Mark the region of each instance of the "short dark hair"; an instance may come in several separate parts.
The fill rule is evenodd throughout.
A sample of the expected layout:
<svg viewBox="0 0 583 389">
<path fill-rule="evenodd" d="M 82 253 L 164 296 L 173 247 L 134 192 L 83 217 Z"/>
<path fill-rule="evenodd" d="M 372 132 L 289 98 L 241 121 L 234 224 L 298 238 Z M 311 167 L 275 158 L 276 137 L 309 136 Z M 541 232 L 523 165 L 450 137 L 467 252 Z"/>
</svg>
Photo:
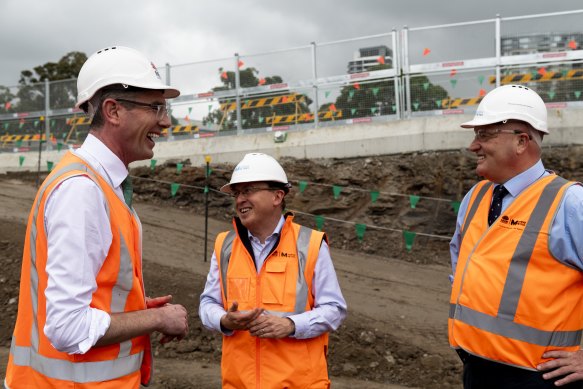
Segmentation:
<svg viewBox="0 0 583 389">
<path fill-rule="evenodd" d="M 137 93 L 149 91 L 149 89 L 141 88 L 130 86 L 125 86 L 121 84 L 114 84 L 105 87 L 98 91 L 95 96 L 94 95 L 90 101 L 84 103 L 80 107 L 84 112 L 88 113 L 89 106 L 89 102 L 97 102 L 90 125 L 90 129 L 96 129 L 102 127 L 104 123 L 102 108 L 103 102 L 108 98 L 118 98 L 125 97 L 129 95 L 133 95 Z M 119 103 L 123 105 L 123 102 Z"/>
</svg>

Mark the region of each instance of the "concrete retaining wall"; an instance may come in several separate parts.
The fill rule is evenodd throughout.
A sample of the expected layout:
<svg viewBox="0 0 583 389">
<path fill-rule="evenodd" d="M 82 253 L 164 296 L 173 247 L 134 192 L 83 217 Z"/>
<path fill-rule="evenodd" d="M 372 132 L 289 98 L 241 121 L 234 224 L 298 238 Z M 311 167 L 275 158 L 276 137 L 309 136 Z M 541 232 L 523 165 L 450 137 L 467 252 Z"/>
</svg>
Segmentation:
<svg viewBox="0 0 583 389">
<path fill-rule="evenodd" d="M 289 131 L 285 143 L 275 143 L 273 132 L 235 136 L 222 136 L 167 142 L 161 142 L 156 145 L 154 157 L 160 164 L 170 159 L 190 159 L 193 165 L 201 165 L 205 163 L 204 156 L 209 155 L 212 159 L 212 163 L 237 162 L 248 152 L 264 152 L 277 158 L 285 156 L 299 158 L 344 158 L 440 150 L 457 150 L 467 147 L 473 138 L 473 131 L 458 127 L 461 123 L 473 117 L 465 115 L 439 115 L 413 118 L 406 120 L 352 124 L 299 131 Z M 551 134 L 543 140 L 543 146 L 583 144 L 583 109 L 549 109 L 549 124 Z M 25 153 L 0 153 L 0 172 L 37 169 L 38 153 L 33 151 Z M 46 161 L 57 162 L 65 151 L 42 152 L 41 169 L 47 170 Z M 149 165 L 149 161 L 134 162 L 133 166 Z M 19 167 L 19 156 L 25 156 L 23 166 Z"/>
</svg>

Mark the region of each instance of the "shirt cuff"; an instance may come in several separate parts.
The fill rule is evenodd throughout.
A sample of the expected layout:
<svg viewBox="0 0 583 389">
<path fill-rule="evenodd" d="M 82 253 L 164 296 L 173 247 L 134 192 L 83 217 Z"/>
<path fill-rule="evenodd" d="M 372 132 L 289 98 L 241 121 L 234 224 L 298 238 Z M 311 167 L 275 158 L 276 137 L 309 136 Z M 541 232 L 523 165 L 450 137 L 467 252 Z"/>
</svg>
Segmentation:
<svg viewBox="0 0 583 389">
<path fill-rule="evenodd" d="M 80 342 L 78 346 L 80 354 L 84 354 L 95 345 L 98 340 L 105 334 L 109 327 L 111 323 L 111 317 L 107 312 L 93 308 L 90 308 L 89 312 L 89 316 L 90 326 L 88 336 L 84 340 Z"/>
<path fill-rule="evenodd" d="M 293 321 L 295 326 L 295 330 L 294 334 L 288 336 L 292 338 L 303 339 L 304 339 L 307 332 L 308 332 L 309 328 L 309 320 L 306 320 L 302 318 L 303 317 L 299 315 L 295 315 L 293 316 L 288 316 L 287 318 Z"/>
</svg>

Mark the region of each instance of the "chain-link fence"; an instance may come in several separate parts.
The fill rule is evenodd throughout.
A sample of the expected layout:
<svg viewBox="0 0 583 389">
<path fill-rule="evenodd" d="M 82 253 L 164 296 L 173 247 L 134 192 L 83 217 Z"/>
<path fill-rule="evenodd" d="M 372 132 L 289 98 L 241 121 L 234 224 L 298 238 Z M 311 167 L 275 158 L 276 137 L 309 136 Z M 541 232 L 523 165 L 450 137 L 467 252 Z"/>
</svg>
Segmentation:
<svg viewBox="0 0 583 389">
<path fill-rule="evenodd" d="M 164 130 L 164 140 L 245 134 L 279 130 L 289 131 L 375 121 L 397 120 L 414 116 L 473 113 L 484 95 L 498 85 L 513 83 L 526 85 L 537 91 L 547 103 L 559 109 L 583 107 L 583 10 L 474 21 L 444 25 L 401 29 L 382 34 L 333 42 L 313 43 L 305 46 L 254 54 L 244 54 L 186 64 L 159 66 L 162 79 L 181 90 L 182 95 L 172 101 L 172 127 Z M 73 109 L 76 96 L 75 79 L 0 88 L 0 151 L 13 152 L 36 148 L 40 139 L 50 148 L 81 144 L 88 131 L 89 121 L 82 113 Z"/>
</svg>

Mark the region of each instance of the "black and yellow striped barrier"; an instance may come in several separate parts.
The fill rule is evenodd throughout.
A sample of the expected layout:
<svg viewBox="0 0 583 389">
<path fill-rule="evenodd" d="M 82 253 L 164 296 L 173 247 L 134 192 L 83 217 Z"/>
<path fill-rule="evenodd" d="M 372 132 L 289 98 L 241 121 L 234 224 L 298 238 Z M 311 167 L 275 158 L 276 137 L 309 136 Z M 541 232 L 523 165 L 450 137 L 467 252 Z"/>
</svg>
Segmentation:
<svg viewBox="0 0 583 389">
<path fill-rule="evenodd" d="M 180 135 L 198 133 L 199 131 L 199 127 L 195 125 L 189 125 L 185 126 L 177 125 L 173 127 L 172 128 L 172 135 Z M 167 136 L 169 132 L 167 127 L 161 131 L 164 136 Z"/>
<path fill-rule="evenodd" d="M 565 80 L 583 80 L 583 69 L 573 69 L 566 71 L 549 71 L 541 72 L 537 71 L 530 73 L 520 73 L 510 74 L 502 76 L 500 83 L 502 85 L 517 83 L 538 82 Z M 496 76 L 489 76 L 489 84 L 496 84 Z"/>
<path fill-rule="evenodd" d="M 306 99 L 305 95 L 299 94 L 291 94 L 287 95 L 283 95 L 272 97 L 261 98 L 255 99 L 249 99 L 242 101 L 241 108 L 242 110 L 287 104 L 305 103 Z M 220 106 L 220 110 L 225 112 L 232 111 L 236 109 L 236 102 L 232 102 L 228 103 L 222 103 Z"/>
<path fill-rule="evenodd" d="M 271 116 L 266 118 L 266 124 L 270 125 L 285 124 L 292 124 L 302 122 L 310 122 L 314 120 L 314 115 L 311 113 L 304 113 L 300 114 L 282 115 L 275 116 Z M 332 111 L 319 112 L 318 116 L 320 121 L 334 120 L 342 118 L 342 110 L 338 110 Z"/>
<path fill-rule="evenodd" d="M 475 97 L 471 98 L 463 98 L 447 99 L 443 99 L 441 102 L 441 107 L 442 109 L 446 109 L 457 108 L 461 106 L 473 105 L 477 105 L 482 101 L 483 97 Z"/>
<path fill-rule="evenodd" d="M 42 135 L 42 139 L 39 134 L 24 134 L 18 135 L 6 134 L 1 136 L 0 137 L 0 142 L 4 143 L 4 144 L 13 142 L 24 141 L 22 142 L 31 141 L 38 141 L 40 137 L 43 141 L 46 141 L 46 135 Z M 53 134 L 50 134 L 50 138 L 48 138 L 52 141 L 55 141 Z"/>
</svg>

